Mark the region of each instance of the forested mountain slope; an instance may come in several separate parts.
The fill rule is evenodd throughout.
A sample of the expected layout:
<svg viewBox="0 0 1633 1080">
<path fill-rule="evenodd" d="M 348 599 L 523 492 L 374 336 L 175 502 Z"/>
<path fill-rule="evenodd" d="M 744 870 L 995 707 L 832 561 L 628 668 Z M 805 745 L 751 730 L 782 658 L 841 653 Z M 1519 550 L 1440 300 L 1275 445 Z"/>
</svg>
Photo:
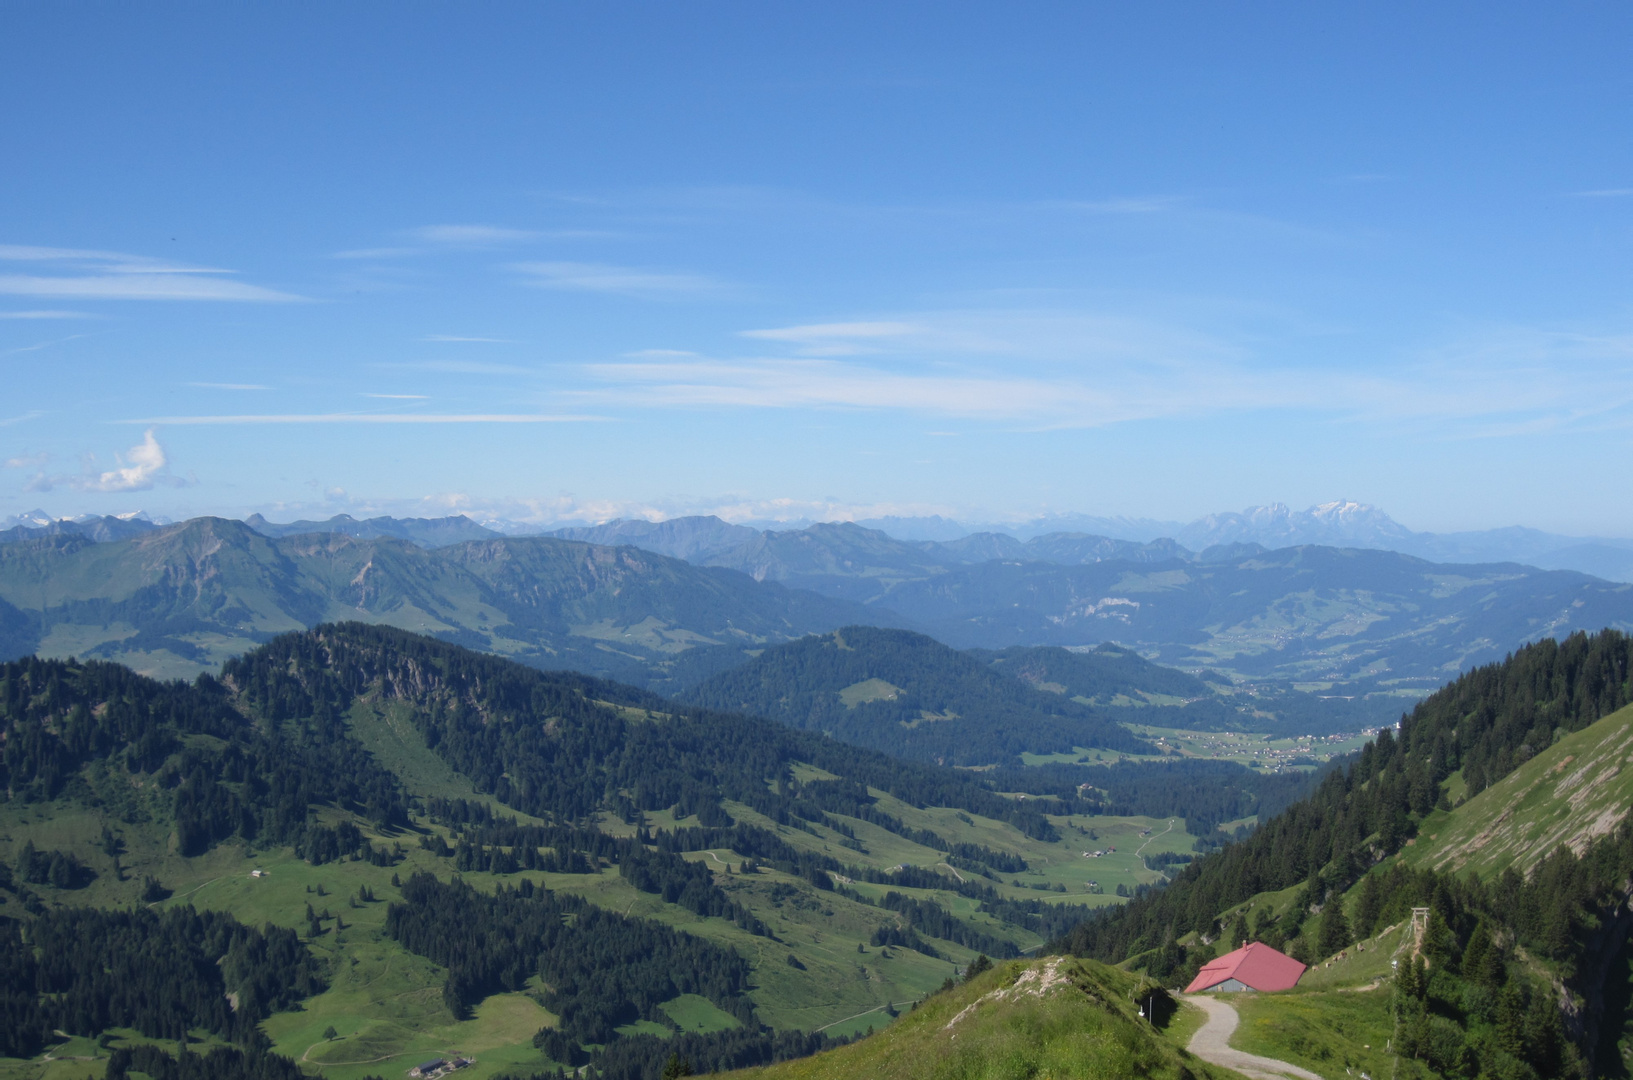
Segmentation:
<svg viewBox="0 0 1633 1080">
<path fill-rule="evenodd" d="M 774 646 L 678 695 L 678 699 L 710 708 L 747 712 L 908 758 L 962 766 L 1019 765 L 1021 754 L 1071 754 L 1079 748 L 1152 755 L 1162 751 L 1121 727 L 1123 721 L 1174 728 L 1299 733 L 1369 730 L 1396 718 L 1392 700 L 1329 701 L 1283 687 L 1241 690 L 1219 675 L 1212 684 L 1185 672 L 1152 664 L 1131 651 L 1107 644 L 1083 653 L 1054 647 L 1018 648 L 997 653 L 954 650 L 920 633 L 851 625 L 837 631 Z M 1099 771 L 1091 767 L 1071 783 L 1100 784 Z M 1013 789 L 1035 791 L 1029 783 Z"/>
<path fill-rule="evenodd" d="M 1529 645 L 1503 662 L 1473 670 L 1416 706 L 1395 735 L 1385 731 L 1350 769 L 1330 774 L 1314 794 L 1261 826 L 1250 838 L 1185 868 L 1171 885 L 1079 926 L 1062 944 L 1076 953 L 1130 962 L 1165 980 L 1180 981 L 1223 948 L 1254 936 L 1314 963 L 1402 919 L 1415 905 L 1432 909 L 1425 940 L 1404 956 L 1409 968 L 1394 987 L 1404 1026 L 1398 1035 L 1408 1057 L 1438 1076 L 1483 1069 L 1513 1076 L 1617 1074 L 1629 965 L 1627 942 L 1633 838 L 1620 776 L 1629 752 L 1627 704 L 1633 699 L 1633 639 L 1608 631 Z M 1446 873 L 1469 867 L 1483 871 L 1484 879 Z M 1434 976 L 1411 966 L 1420 951 Z"/>
<path fill-rule="evenodd" d="M 0 545 L 0 629 L 0 643 L 10 643 L 9 652 L 106 657 L 163 674 L 194 674 L 278 634 L 335 618 L 364 619 L 437 635 L 543 666 L 622 675 L 642 681 L 664 678 L 678 662 L 708 670 L 741 662 L 739 647 L 782 640 L 879 613 L 631 548 L 608 548 L 544 537 L 479 539 L 428 550 L 407 540 L 385 536 L 362 539 L 334 532 L 270 538 L 239 522 L 204 517 L 114 543 L 64 535 Z"/>
<path fill-rule="evenodd" d="M 1149 818 L 1045 816 L 1046 801 L 1004 798 L 972 774 L 896 760 L 763 720 L 677 706 L 646 692 L 576 674 L 549 673 L 388 627 L 350 623 L 281 636 L 193 684 L 156 682 L 106 662 L 26 659 L 0 666 L 0 900 L 0 967 L 12 1039 L 0 1056 L 76 1055 L 153 1073 L 189 1026 L 221 1076 L 296 1076 L 268 1047 L 345 1080 L 462 1048 L 478 1053 L 474 1077 L 593 1062 L 607 1078 L 644 1077 L 682 1031 L 720 1060 L 745 1065 L 810 1052 L 825 1044 L 810 1028 L 855 1033 L 931 990 L 978 953 L 1004 957 L 1060 934 L 1118 888 L 1160 878 L 1137 854 L 1183 853 L 1192 838 Z M 100 980 L 105 965 L 124 972 L 153 950 L 179 950 L 188 975 L 151 968 L 175 993 L 152 991 L 142 979 Z M 1099 830 L 1100 843 L 1128 848 L 1092 867 L 1077 852 Z M 217 1016 L 193 1005 L 231 996 L 240 1009 Z M 84 912 L 81 923 L 53 923 L 58 908 Z M 158 918 L 120 914 L 139 902 Z M 76 951 L 76 938 L 110 944 Z"/>
<path fill-rule="evenodd" d="M 1014 763 L 1022 752 L 1049 754 L 1087 746 L 1148 753 L 1154 748 L 1070 697 L 1034 688 L 976 657 L 909 631 L 850 626 L 831 633 L 769 648 L 743 666 L 716 676 L 683 695 L 682 700 L 705 707 L 767 716 L 799 728 L 823 732 L 843 741 L 911 758 L 952 765 Z"/>
<path fill-rule="evenodd" d="M 1131 650 L 1108 643 L 1089 651 L 1075 651 L 1055 646 L 1015 647 L 984 655 L 993 667 L 1039 689 L 1103 706 L 1123 700 L 1199 699 L 1213 695 L 1215 689 L 1202 677 L 1172 668 L 1157 666 Z M 1229 682 L 1214 675 L 1214 686 Z"/>
</svg>

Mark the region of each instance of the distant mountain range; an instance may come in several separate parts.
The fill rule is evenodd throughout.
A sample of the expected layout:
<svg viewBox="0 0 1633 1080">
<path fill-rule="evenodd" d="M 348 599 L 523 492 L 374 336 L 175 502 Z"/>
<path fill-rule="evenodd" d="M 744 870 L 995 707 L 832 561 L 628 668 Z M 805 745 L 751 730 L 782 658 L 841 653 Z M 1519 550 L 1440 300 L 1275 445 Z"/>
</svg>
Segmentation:
<svg viewBox="0 0 1633 1080">
<path fill-rule="evenodd" d="M 1043 518 L 1016 525 L 964 525 L 942 517 L 896 517 L 851 523 L 919 546 L 948 562 L 974 562 L 983 557 L 1073 563 L 1092 561 L 1086 540 L 1101 541 L 1102 558 L 1124 558 L 1134 549 L 1116 544 L 1162 545 L 1151 550 L 1184 558 L 1220 546 L 1256 544 L 1268 549 L 1311 545 L 1393 551 L 1437 562 L 1475 563 L 1517 562 L 1543 569 L 1574 570 L 1611 580 L 1633 582 L 1633 540 L 1573 537 L 1520 527 L 1442 534 L 1413 532 L 1376 507 L 1340 500 L 1296 512 L 1281 504 L 1248 508 L 1244 512 L 1212 514 L 1189 523 L 1069 514 Z M 763 531 L 699 516 L 665 521 L 619 520 L 596 526 L 570 526 L 550 533 L 600 543 L 630 543 L 687 559 L 725 565 L 733 559 L 727 552 L 752 544 L 757 536 L 803 532 L 827 523 L 791 523 Z"/>
<path fill-rule="evenodd" d="M 626 543 L 679 554 L 698 564 L 736 569 L 755 578 L 890 610 L 911 625 L 957 647 L 1080 646 L 1111 640 L 1134 646 L 1169 665 L 1223 667 L 1243 677 L 1337 683 L 1353 688 L 1427 689 L 1472 664 L 1495 660 L 1527 640 L 1582 630 L 1633 626 L 1633 587 L 1566 571 L 1545 571 L 1516 564 L 1443 564 L 1387 550 L 1306 545 L 1269 550 L 1246 535 L 1297 538 L 1295 515 L 1220 516 L 1204 538 L 1220 541 L 1197 553 L 1168 538 L 1145 542 L 1065 532 L 1022 539 L 1001 533 L 979 533 L 951 541 L 905 541 L 850 523 L 817 524 L 798 531 L 756 531 L 710 518 L 615 522 L 556 534 L 597 543 Z M 1380 516 L 1351 506 L 1317 517 L 1321 527 L 1355 534 L 1369 522 L 1381 536 Z"/>
<path fill-rule="evenodd" d="M 82 536 L 96 542 L 105 542 L 124 539 L 154 530 L 160 526 L 143 515 L 105 516 L 100 517 L 89 515 L 74 519 L 53 519 L 40 511 L 0 521 L 0 543 L 42 536 L 67 535 Z"/>
<path fill-rule="evenodd" d="M 506 534 L 481 526 L 463 515 L 432 519 L 420 518 L 401 519 L 385 516 L 361 520 L 342 514 L 321 521 L 303 520 L 280 524 L 271 522 L 258 513 L 246 518 L 244 523 L 262 535 L 275 538 L 314 533 L 339 533 L 359 539 L 390 537 L 406 540 L 422 548 L 435 548 L 472 540 L 496 539 Z"/>
<path fill-rule="evenodd" d="M 954 564 L 1000 558 L 1068 564 L 1123 557 L 1149 544 L 1151 553 L 1184 558 L 1223 546 L 1254 544 L 1270 549 L 1309 545 L 1394 551 L 1437 562 L 1470 563 L 1517 562 L 1542 569 L 1574 570 L 1613 581 L 1633 582 L 1633 539 L 1577 537 L 1518 527 L 1440 534 L 1410 531 L 1377 507 L 1351 501 L 1334 501 L 1297 512 L 1279 503 L 1205 516 L 1189 523 L 1153 519 L 1070 514 L 1041 517 L 1023 523 L 967 524 L 940 516 L 892 516 L 846 522 L 791 521 L 733 525 L 713 516 L 679 517 L 659 522 L 623 518 L 602 524 L 541 525 L 497 519 L 478 522 L 464 515 L 432 519 L 379 516 L 362 520 L 343 513 L 327 519 L 273 523 L 258 513 L 245 520 L 254 530 L 271 537 L 330 531 L 364 539 L 391 535 L 427 548 L 502 536 L 550 535 L 602 544 L 628 544 L 710 566 L 753 561 L 745 549 L 769 534 L 795 534 L 845 524 L 883 533 L 891 539 L 919 545 L 934 558 Z M 0 520 L 0 542 L 56 532 L 84 535 L 99 541 L 123 539 L 160 526 L 141 514 L 56 520 L 41 510 Z"/>
<path fill-rule="evenodd" d="M 1446 564 L 1385 550 L 1307 545 L 1268 550 L 1248 535 L 1298 538 L 1303 527 L 1386 534 L 1388 518 L 1352 505 L 1310 515 L 1250 514 L 1212 518 L 1205 538 L 1221 541 L 1198 552 L 1172 539 L 1141 541 L 1065 531 L 1030 537 L 984 532 L 949 540 L 905 541 L 853 523 L 819 523 L 800 530 L 756 530 L 707 517 L 575 527 L 547 537 L 504 537 L 464 517 L 275 523 L 202 518 L 169 527 L 126 517 L 14 526 L 0 545 L 0 646 L 6 651 L 117 657 L 144 671 L 190 676 L 274 634 L 342 617 L 386 622 L 550 668 L 576 668 L 673 693 L 744 662 L 747 650 L 853 624 L 912 628 L 958 648 L 1087 647 L 1114 640 L 1166 665 L 1227 671 L 1240 681 L 1298 682 L 1344 696 L 1419 693 L 1473 664 L 1494 660 L 1529 640 L 1606 627 L 1633 628 L 1633 587 L 1563 570 L 1547 571 L 1512 563 Z"/>
<path fill-rule="evenodd" d="M 359 538 L 335 531 L 268 538 L 240 521 L 202 518 L 103 543 L 66 531 L 0 544 L 0 648 L 7 657 L 29 652 L 113 659 L 145 672 L 191 676 L 280 633 L 339 619 L 386 623 L 521 660 L 535 667 L 618 675 L 653 686 L 678 668 L 697 669 L 691 681 L 744 660 L 743 649 L 863 621 L 898 623 L 894 615 L 720 569 L 701 567 L 632 547 L 610 548 L 546 537 L 481 539 L 430 549 L 393 535 Z"/>
</svg>

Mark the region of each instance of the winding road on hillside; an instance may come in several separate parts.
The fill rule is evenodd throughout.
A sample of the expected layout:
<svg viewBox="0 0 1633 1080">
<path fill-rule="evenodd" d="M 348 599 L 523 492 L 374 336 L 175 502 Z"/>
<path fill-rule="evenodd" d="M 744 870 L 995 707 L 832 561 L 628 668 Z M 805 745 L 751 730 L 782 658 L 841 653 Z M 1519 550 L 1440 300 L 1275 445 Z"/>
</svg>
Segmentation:
<svg viewBox="0 0 1633 1080">
<path fill-rule="evenodd" d="M 1254 1055 L 1229 1047 L 1229 1039 L 1239 1024 L 1239 1015 L 1229 1002 L 1206 995 L 1182 995 L 1181 1000 L 1203 1009 L 1207 1017 L 1205 1024 L 1194 1034 L 1188 1046 L 1189 1051 L 1204 1060 L 1236 1071 L 1253 1080 L 1324 1080 L 1318 1074 L 1284 1061 Z"/>
<path fill-rule="evenodd" d="M 1136 857 L 1140 859 L 1142 867 L 1149 872 L 1154 872 L 1145 861 L 1143 855 L 1144 849 L 1151 843 L 1172 831 L 1176 819 L 1170 818 L 1168 822 L 1168 826 L 1162 833 L 1156 834 L 1148 838 L 1134 853 Z"/>
</svg>

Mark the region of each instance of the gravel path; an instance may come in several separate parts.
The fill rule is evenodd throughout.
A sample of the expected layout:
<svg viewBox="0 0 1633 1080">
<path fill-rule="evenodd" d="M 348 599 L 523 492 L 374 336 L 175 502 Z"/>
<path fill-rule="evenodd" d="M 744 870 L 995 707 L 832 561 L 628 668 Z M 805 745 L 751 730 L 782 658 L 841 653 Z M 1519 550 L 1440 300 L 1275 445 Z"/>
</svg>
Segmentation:
<svg viewBox="0 0 1633 1080">
<path fill-rule="evenodd" d="M 1182 1001 L 1202 1008 L 1208 1016 L 1206 1022 L 1193 1036 L 1188 1047 L 1189 1051 L 1206 1061 L 1232 1069 L 1253 1080 L 1286 1080 L 1290 1077 L 1299 1080 L 1324 1080 L 1318 1074 L 1280 1060 L 1257 1056 L 1229 1047 L 1229 1039 L 1239 1024 L 1239 1015 L 1230 1003 L 1215 997 L 1200 994 L 1182 996 Z"/>
</svg>

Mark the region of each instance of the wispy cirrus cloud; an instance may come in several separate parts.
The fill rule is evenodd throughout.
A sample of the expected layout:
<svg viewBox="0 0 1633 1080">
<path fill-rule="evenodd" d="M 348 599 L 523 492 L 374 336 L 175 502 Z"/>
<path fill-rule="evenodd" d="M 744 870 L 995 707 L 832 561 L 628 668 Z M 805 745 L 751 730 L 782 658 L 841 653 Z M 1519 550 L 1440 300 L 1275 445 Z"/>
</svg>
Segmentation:
<svg viewBox="0 0 1633 1080">
<path fill-rule="evenodd" d="M 0 273 L 0 294 L 57 299 L 170 300 L 262 302 L 287 302 L 303 299 L 295 295 L 239 281 L 226 276 L 235 272 L 219 268 L 194 266 L 147 257 L 107 251 L 0 244 L 0 262 L 38 265 L 48 273 Z"/>
<path fill-rule="evenodd" d="M 554 261 L 517 263 L 512 268 L 524 275 L 527 283 L 542 288 L 569 291 L 613 294 L 650 299 L 695 299 L 727 293 L 730 287 L 717 279 L 697 274 L 663 272 L 646 269 L 595 263 Z"/>
<path fill-rule="evenodd" d="M 435 334 L 426 336 L 422 340 L 435 343 L 481 343 L 504 344 L 513 343 L 506 339 L 491 337 Z"/>
<path fill-rule="evenodd" d="M 183 384 L 192 387 L 197 388 L 230 391 L 268 391 L 272 387 L 261 384 L 207 382 L 194 381 Z"/>
<path fill-rule="evenodd" d="M 851 322 L 841 323 L 810 324 L 779 328 L 741 331 L 739 337 L 787 343 L 796 346 L 802 355 L 849 355 L 878 350 L 877 343 L 883 340 L 900 339 L 914 333 L 918 328 L 908 322 Z"/>
<path fill-rule="evenodd" d="M 1045 205 L 1054 205 L 1064 209 L 1082 211 L 1095 214 L 1122 215 L 1131 214 L 1150 214 L 1173 209 L 1184 204 L 1185 200 L 1174 196 L 1132 196 L 1092 200 L 1078 200 Z"/>
<path fill-rule="evenodd" d="M 535 231 L 475 224 L 446 224 L 426 226 L 411 230 L 410 235 L 422 242 L 441 245 L 463 247 L 491 247 L 528 242 L 539 238 L 541 234 Z"/>
<path fill-rule="evenodd" d="M 87 319 L 98 318 L 94 314 L 67 310 L 24 310 L 16 311 L 0 312 L 0 320 L 46 320 Z"/>
<path fill-rule="evenodd" d="M 590 372 L 611 386 L 584 392 L 589 401 L 612 400 L 647 406 L 719 406 L 787 409 L 810 408 L 893 410 L 978 419 L 1090 426 L 1181 412 L 1186 405 L 1153 386 L 1143 392 L 1054 379 L 969 372 L 899 370 L 827 359 L 770 359 L 653 361 L 590 365 Z"/>
<path fill-rule="evenodd" d="M 345 250 L 332 253 L 331 258 L 342 260 L 380 260 L 407 257 L 420 254 L 421 249 L 410 247 L 376 247 L 370 248 Z"/>
<path fill-rule="evenodd" d="M 0 351 L 0 355 L 8 355 L 40 351 L 87 336 L 83 334 L 75 334 L 40 342 Z"/>
<path fill-rule="evenodd" d="M 331 424 L 395 425 L 414 424 L 540 424 L 606 422 L 610 417 L 578 414 L 477 413 L 443 414 L 415 413 L 340 413 L 199 415 L 120 420 L 114 423 L 145 425 L 178 425 L 183 426 Z"/>
<path fill-rule="evenodd" d="M 1279 363 L 1236 335 L 1215 335 L 1131 319 L 1086 316 L 1076 312 L 918 312 L 910 317 L 801 325 L 743 332 L 745 337 L 786 346 L 794 356 L 713 357 L 653 350 L 587 366 L 590 385 L 572 396 L 587 403 L 615 403 L 644 408 L 725 408 L 874 410 L 944 416 L 1035 428 L 1088 427 L 1137 421 L 1279 410 L 1403 428 L 1428 425 L 1440 439 L 1633 425 L 1633 336 L 1497 328 L 1388 358 L 1345 364 Z"/>
<path fill-rule="evenodd" d="M 41 467 L 49 461 L 49 454 L 42 452 L 15 456 L 7 459 L 3 463 L 4 468 L 34 468 Z"/>
<path fill-rule="evenodd" d="M 382 370 L 415 371 L 448 374 L 483 375 L 496 376 L 516 375 L 521 376 L 538 374 L 535 370 L 524 366 L 480 361 L 450 360 L 428 360 L 424 361 L 389 362 L 372 365 Z"/>
</svg>

